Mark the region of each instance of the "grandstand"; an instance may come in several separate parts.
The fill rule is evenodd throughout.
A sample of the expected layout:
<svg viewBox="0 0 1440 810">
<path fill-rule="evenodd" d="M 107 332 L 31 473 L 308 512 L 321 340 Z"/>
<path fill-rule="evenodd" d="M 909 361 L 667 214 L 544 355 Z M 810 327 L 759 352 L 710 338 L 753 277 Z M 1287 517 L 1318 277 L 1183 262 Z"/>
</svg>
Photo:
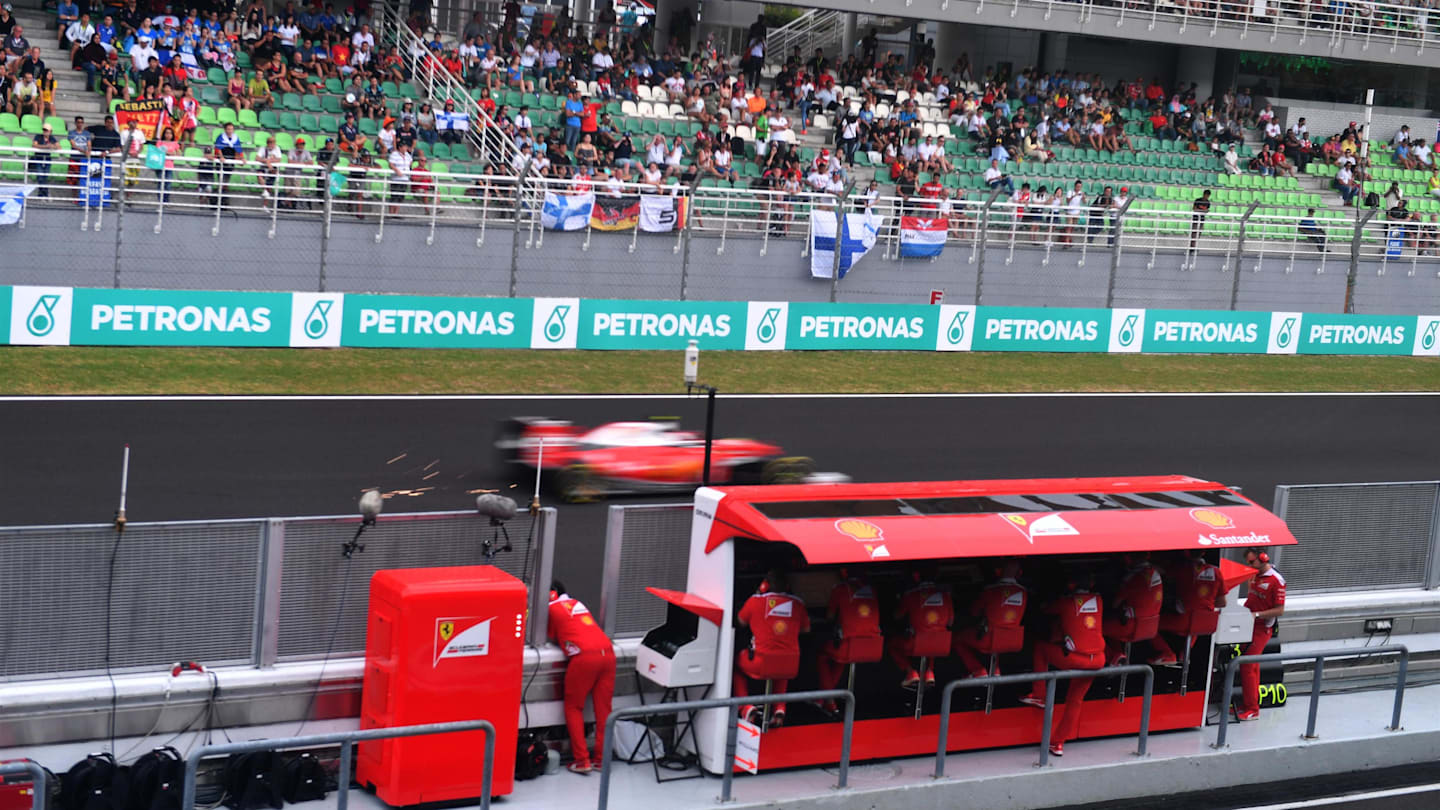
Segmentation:
<svg viewBox="0 0 1440 810">
<path fill-rule="evenodd" d="M 907 20 L 812 11 L 768 33 L 760 86 L 743 87 L 750 63 L 745 54 L 651 48 L 648 27 L 587 26 L 585 37 L 560 37 L 564 19 L 546 13 L 512 23 L 497 16 L 477 31 L 439 30 L 433 21 L 455 15 L 439 9 L 428 19 L 376 5 L 369 20 L 350 21 L 376 36 L 376 90 L 356 93 L 347 76 L 315 76 L 310 93 L 271 89 L 273 105 L 236 104 L 229 91 L 253 79 L 267 56 L 240 48 L 174 83 L 195 96 L 194 132 L 167 144 L 164 169 L 141 167 L 143 153 L 115 154 L 126 164 L 115 194 L 125 206 L 164 215 L 213 214 L 218 236 L 221 212 L 270 218 L 270 237 L 289 220 L 340 217 L 372 222 L 421 220 L 431 228 L 517 224 L 535 230 L 545 192 L 567 193 L 578 176 L 615 194 L 665 193 L 689 198 L 687 232 L 763 240 L 807 238 L 810 209 L 833 206 L 838 193 L 884 217 L 882 240 L 896 258 L 901 216 L 950 212 L 949 242 L 960 245 L 986 244 L 1037 249 L 1047 265 L 1054 250 L 1108 248 L 1173 256 L 1183 270 L 1195 255 L 1265 255 L 1336 254 L 1416 266 L 1440 248 L 1439 201 L 1428 190 L 1430 171 L 1394 167 L 1388 147 L 1371 153 L 1367 190 L 1383 192 L 1395 181 L 1408 204 L 1377 211 L 1344 207 L 1320 146 L 1329 132 L 1306 133 L 1302 160 L 1265 166 L 1259 95 L 1243 110 L 1231 94 L 1212 102 L 1186 94 L 1182 75 L 1170 87 L 1130 88 L 1116 76 L 1020 68 L 1002 82 L 990 68 L 949 68 L 936 56 L 933 74 L 906 71 L 900 56 L 867 51 L 860 28 L 900 31 Z M 85 89 L 84 73 L 61 69 L 51 116 L 0 112 L 0 180 L 38 186 L 25 205 L 90 207 L 79 182 L 72 120 L 82 114 L 89 126 L 105 112 L 105 96 Z M 568 89 L 592 99 L 583 129 L 603 142 L 593 161 L 584 165 L 566 150 Z M 985 172 L 998 147 L 1013 188 L 1054 189 L 1052 198 L 994 193 Z M 420 128 L 399 133 L 415 147 L 398 180 L 388 146 L 395 137 L 385 120 L 413 117 Z M 424 106 L 452 109 L 474 124 L 466 130 L 442 132 Z M 789 132 L 766 132 L 749 103 L 756 90 L 769 117 L 791 119 Z M 29 30 L 45 31 L 49 15 L 26 0 L 14 15 Z M 48 32 L 33 39 L 50 66 L 69 61 Z M 658 177 L 643 166 L 656 137 L 669 143 Z M 535 60 L 533 69 L 512 71 L 482 49 Z M 36 156 L 35 141 L 48 125 L 57 137 L 53 157 Z M 858 145 L 841 138 L 847 112 L 862 122 Z M 597 44 L 622 57 L 615 68 L 596 70 Z M 1116 142 L 1113 147 L 1088 140 L 1090 121 Z M 814 47 L 839 49 L 823 65 L 809 64 Z M 224 136 L 239 152 L 218 158 L 211 146 Z M 727 167 L 714 165 L 720 145 L 736 147 Z M 1065 120 L 1088 135 L 1067 140 L 1058 132 Z M 936 144 L 934 161 L 916 159 L 927 138 Z M 556 61 L 539 53 L 547 40 L 562 46 Z M 1224 140 L 1234 140 L 1236 162 L 1227 171 Z M 134 96 L 144 95 L 139 77 L 121 80 Z M 666 84 L 674 69 L 689 78 L 678 88 Z M 857 61 L 859 55 L 885 62 L 879 72 Z M 674 23 L 673 9 L 661 6 L 658 24 Z M 358 111 L 355 130 L 346 135 L 345 114 Z M 755 39 L 741 24 L 727 39 Z M 1208 189 L 1210 204 L 1201 213 L 1196 202 Z M 1083 202 L 1067 201 L 1077 181 Z M 529 41 L 507 33 L 525 27 Z"/>
</svg>

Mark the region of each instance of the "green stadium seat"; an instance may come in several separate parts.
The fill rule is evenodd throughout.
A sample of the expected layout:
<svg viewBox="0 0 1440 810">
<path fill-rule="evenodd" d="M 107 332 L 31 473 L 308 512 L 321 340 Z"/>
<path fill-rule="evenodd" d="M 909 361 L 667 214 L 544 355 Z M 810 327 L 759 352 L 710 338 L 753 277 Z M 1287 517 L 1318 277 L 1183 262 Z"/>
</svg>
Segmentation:
<svg viewBox="0 0 1440 810">
<path fill-rule="evenodd" d="M 43 125 L 43 121 L 39 116 L 29 115 L 25 115 L 20 120 L 20 128 L 22 132 L 29 134 L 38 134 L 42 131 Z"/>
<path fill-rule="evenodd" d="M 320 112 L 323 108 L 322 102 L 320 97 L 315 95 L 307 95 L 302 98 L 302 110 L 310 112 Z"/>
<path fill-rule="evenodd" d="M 343 84 L 339 78 L 327 78 L 325 85 L 325 89 L 328 94 L 336 94 L 343 95 L 344 91 Z"/>
<path fill-rule="evenodd" d="M 273 110 L 263 110 L 258 115 L 258 126 L 271 130 L 279 127 L 279 115 Z"/>
<path fill-rule="evenodd" d="M 281 105 L 284 109 L 297 112 L 303 110 L 303 102 L 299 94 L 293 93 L 283 93 L 281 100 Z"/>
<path fill-rule="evenodd" d="M 300 114 L 297 119 L 298 129 L 307 133 L 315 133 L 321 131 L 317 116 L 310 114 Z"/>
<path fill-rule="evenodd" d="M 247 128 L 254 128 L 260 125 L 256 114 L 253 110 L 245 109 L 241 109 L 233 121 L 238 127 Z M 222 114 L 217 114 L 217 118 L 220 118 L 221 123 L 230 123 L 230 121 L 226 121 Z"/>
<path fill-rule="evenodd" d="M 336 96 L 328 95 L 321 98 L 321 105 L 324 112 L 336 115 L 343 114 L 343 109 L 340 102 L 340 98 Z"/>
<path fill-rule="evenodd" d="M 299 131 L 302 127 L 300 125 L 298 116 L 294 113 L 288 111 L 280 114 L 278 125 L 279 129 L 291 132 Z"/>
</svg>

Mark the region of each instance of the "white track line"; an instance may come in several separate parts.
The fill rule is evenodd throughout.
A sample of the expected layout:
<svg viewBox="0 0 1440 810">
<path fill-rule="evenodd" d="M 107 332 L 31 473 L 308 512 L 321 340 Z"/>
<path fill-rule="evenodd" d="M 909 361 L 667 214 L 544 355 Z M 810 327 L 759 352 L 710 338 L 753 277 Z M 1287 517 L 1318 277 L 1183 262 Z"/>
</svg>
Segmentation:
<svg viewBox="0 0 1440 810">
<path fill-rule="evenodd" d="M 131 395 L 105 396 L 0 396 L 0 403 L 81 402 L 254 402 L 329 401 L 609 401 L 644 400 L 681 401 L 702 398 L 683 394 L 618 394 L 486 395 L 440 394 L 436 395 Z M 1401 392 L 1172 392 L 1150 393 L 1137 392 L 975 393 L 946 393 L 764 394 L 747 393 L 733 394 L 719 393 L 721 398 L 733 400 L 798 399 L 978 399 L 1020 398 L 1031 399 L 1138 398 L 1393 397 L 1440 397 L 1440 392 L 1431 391 Z"/>
<path fill-rule="evenodd" d="M 1410 795 L 1418 793 L 1440 790 L 1440 783 L 1430 784 L 1345 795 L 1331 796 L 1285 803 L 1244 807 L 1238 810 L 1298 810 L 1302 808 L 1311 808 L 1331 806 L 1350 802 L 1365 801 Z"/>
</svg>

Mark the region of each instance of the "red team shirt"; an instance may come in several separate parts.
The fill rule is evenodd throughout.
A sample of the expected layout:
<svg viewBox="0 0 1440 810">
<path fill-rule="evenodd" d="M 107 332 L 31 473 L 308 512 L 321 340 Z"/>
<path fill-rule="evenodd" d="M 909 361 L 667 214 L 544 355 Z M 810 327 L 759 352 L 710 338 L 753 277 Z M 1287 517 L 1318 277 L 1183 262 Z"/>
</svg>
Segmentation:
<svg viewBox="0 0 1440 810">
<path fill-rule="evenodd" d="M 1285 581 L 1278 571 L 1272 568 L 1269 572 L 1257 576 L 1250 586 L 1244 606 L 1252 612 L 1259 612 L 1285 605 Z M 1273 617 L 1268 619 L 1255 619 L 1256 627 L 1272 627 L 1277 619 Z"/>
<path fill-rule="evenodd" d="M 1117 598 L 1118 603 L 1124 605 L 1124 614 L 1131 619 L 1158 616 L 1161 611 L 1163 600 L 1163 581 L 1159 570 L 1152 565 L 1145 564 L 1131 571 L 1122 582 Z"/>
<path fill-rule="evenodd" d="M 1023 619 L 1027 600 L 1026 590 L 1012 579 L 1003 579 L 984 588 L 971 607 L 971 615 L 984 616 L 987 628 L 992 632 L 996 630 L 1011 630 L 1019 627 Z"/>
<path fill-rule="evenodd" d="M 952 624 L 954 615 L 953 604 L 950 593 L 940 589 L 930 583 L 922 583 L 903 595 L 897 612 L 908 619 L 909 626 L 918 633 L 946 629 Z"/>
<path fill-rule="evenodd" d="M 1181 614 L 1212 612 L 1215 608 L 1215 603 L 1222 587 L 1218 568 L 1203 561 L 1198 561 L 1178 566 L 1173 570 L 1173 579 L 1176 584 L 1176 611 Z"/>
<path fill-rule="evenodd" d="M 612 643 L 583 603 L 565 594 L 552 599 L 549 603 L 547 633 L 556 640 L 569 658 L 581 653 L 612 649 Z"/>
<path fill-rule="evenodd" d="M 810 629 L 809 617 L 803 601 L 792 595 L 774 592 L 752 594 L 739 611 L 739 617 L 752 631 L 751 648 L 758 654 L 777 653 L 798 654 L 798 635 Z"/>
<path fill-rule="evenodd" d="M 871 637 L 880 635 L 880 614 L 878 600 L 872 587 L 866 584 L 851 582 L 841 582 L 832 591 L 827 611 L 836 618 L 840 626 L 841 638 Z"/>
<path fill-rule="evenodd" d="M 1058 616 L 1064 644 L 1067 651 L 1090 655 L 1103 653 L 1106 647 L 1102 631 L 1103 626 L 1101 600 L 1098 595 L 1086 592 L 1079 592 L 1056 601 L 1046 611 Z"/>
</svg>

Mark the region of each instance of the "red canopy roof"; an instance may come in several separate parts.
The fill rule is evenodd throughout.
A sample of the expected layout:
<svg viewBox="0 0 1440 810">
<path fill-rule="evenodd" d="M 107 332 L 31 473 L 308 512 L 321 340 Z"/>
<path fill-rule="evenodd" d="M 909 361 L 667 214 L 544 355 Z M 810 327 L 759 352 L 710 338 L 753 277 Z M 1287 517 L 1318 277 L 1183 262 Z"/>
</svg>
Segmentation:
<svg viewBox="0 0 1440 810">
<path fill-rule="evenodd" d="M 719 626 L 723 623 L 724 613 L 723 609 L 711 602 L 693 594 L 650 586 L 645 589 L 650 593 L 669 603 L 684 609 Z"/>
<path fill-rule="evenodd" d="M 1297 541 L 1280 518 L 1219 483 L 1183 476 L 1149 476 L 1122 478 L 1089 478 L 722 487 L 706 552 L 736 536 L 795 545 L 810 564 L 833 564 L 869 561 L 1175 550 L 1211 547 L 1294 545 Z"/>
</svg>

